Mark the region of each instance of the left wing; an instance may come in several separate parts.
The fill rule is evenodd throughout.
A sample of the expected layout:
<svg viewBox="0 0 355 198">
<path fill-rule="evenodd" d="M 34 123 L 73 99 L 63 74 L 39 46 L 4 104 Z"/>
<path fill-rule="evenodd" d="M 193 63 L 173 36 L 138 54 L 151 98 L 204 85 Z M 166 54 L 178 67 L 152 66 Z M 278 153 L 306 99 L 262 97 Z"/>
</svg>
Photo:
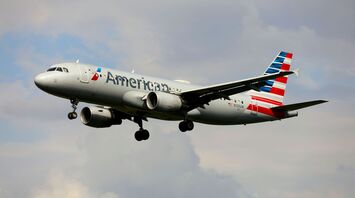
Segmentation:
<svg viewBox="0 0 355 198">
<path fill-rule="evenodd" d="M 289 75 L 295 73 L 294 71 L 279 71 L 281 72 L 270 74 L 264 75 L 247 79 L 226 83 L 209 86 L 191 90 L 179 93 L 181 97 L 190 107 L 195 106 L 202 106 L 209 103 L 210 101 L 221 98 L 229 99 L 229 96 L 232 95 L 243 92 L 253 89 L 259 91 L 260 87 L 265 85 L 267 80 L 274 79 L 280 77 Z"/>
</svg>

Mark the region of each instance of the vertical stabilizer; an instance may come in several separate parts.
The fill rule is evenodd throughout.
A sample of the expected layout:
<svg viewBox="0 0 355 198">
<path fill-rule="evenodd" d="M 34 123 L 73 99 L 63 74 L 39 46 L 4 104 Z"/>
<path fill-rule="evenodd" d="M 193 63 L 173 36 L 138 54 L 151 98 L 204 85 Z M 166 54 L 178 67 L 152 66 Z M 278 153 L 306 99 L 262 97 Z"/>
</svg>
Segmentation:
<svg viewBox="0 0 355 198">
<path fill-rule="evenodd" d="M 260 87 L 259 92 L 252 90 L 247 93 L 252 97 L 252 99 L 257 101 L 263 103 L 267 104 L 267 106 L 278 106 L 283 105 L 283 102 L 286 89 L 286 85 L 288 80 L 288 76 L 282 76 L 284 77 L 279 77 L 275 79 L 269 80 L 266 81 L 266 85 Z M 281 51 L 267 68 L 264 74 L 270 74 L 277 73 L 281 71 L 288 71 L 290 70 L 292 58 L 293 54 L 288 52 Z"/>
</svg>

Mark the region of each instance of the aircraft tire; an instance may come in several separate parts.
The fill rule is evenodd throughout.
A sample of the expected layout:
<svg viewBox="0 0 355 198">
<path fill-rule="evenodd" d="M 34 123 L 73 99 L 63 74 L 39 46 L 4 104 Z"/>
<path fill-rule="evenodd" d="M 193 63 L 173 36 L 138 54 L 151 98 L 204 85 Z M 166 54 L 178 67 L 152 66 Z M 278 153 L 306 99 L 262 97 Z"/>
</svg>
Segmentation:
<svg viewBox="0 0 355 198">
<path fill-rule="evenodd" d="M 68 117 L 71 121 L 72 120 L 77 118 L 77 113 L 75 112 L 72 112 L 68 113 Z"/>
<path fill-rule="evenodd" d="M 141 130 L 143 140 L 148 140 L 150 136 L 150 134 L 148 130 L 143 130 L 142 132 Z"/>
<path fill-rule="evenodd" d="M 138 141 L 142 141 L 143 140 L 142 136 L 142 132 L 140 130 L 136 132 L 135 133 L 135 139 Z"/>
<path fill-rule="evenodd" d="M 188 120 L 186 122 L 185 120 L 186 129 L 189 131 L 193 130 L 194 126 L 194 123 L 192 121 Z"/>
<path fill-rule="evenodd" d="M 74 119 L 78 118 L 77 117 L 77 113 L 76 112 L 72 112 L 73 118 Z"/>
<path fill-rule="evenodd" d="M 135 138 L 137 141 L 148 140 L 150 136 L 149 131 L 144 129 L 142 130 L 140 130 L 135 133 Z"/>
<path fill-rule="evenodd" d="M 181 132 L 186 132 L 187 130 L 187 126 L 185 121 L 183 121 L 179 123 L 179 128 Z"/>
<path fill-rule="evenodd" d="M 194 123 L 193 122 L 189 120 L 186 120 L 179 123 L 179 128 L 181 132 L 184 132 L 193 130 L 194 126 Z"/>
</svg>

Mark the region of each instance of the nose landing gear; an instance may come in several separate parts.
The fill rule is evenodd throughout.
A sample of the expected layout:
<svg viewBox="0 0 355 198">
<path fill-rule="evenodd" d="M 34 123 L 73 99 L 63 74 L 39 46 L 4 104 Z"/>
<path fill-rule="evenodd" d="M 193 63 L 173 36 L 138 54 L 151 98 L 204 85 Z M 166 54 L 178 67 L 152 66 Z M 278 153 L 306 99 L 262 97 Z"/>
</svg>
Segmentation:
<svg viewBox="0 0 355 198">
<path fill-rule="evenodd" d="M 77 113 L 75 112 L 77 108 L 77 106 L 79 102 L 77 99 L 70 99 L 70 103 L 72 104 L 73 111 L 68 113 L 68 119 L 72 120 L 77 118 Z"/>
</svg>

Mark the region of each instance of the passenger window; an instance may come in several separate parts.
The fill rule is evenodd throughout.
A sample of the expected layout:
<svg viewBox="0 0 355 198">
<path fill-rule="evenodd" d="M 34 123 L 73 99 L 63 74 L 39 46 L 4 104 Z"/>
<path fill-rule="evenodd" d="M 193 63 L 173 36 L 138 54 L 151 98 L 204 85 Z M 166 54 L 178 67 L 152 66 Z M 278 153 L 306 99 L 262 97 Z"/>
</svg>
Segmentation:
<svg viewBox="0 0 355 198">
<path fill-rule="evenodd" d="M 61 67 L 57 67 L 57 68 L 56 72 L 57 71 L 63 72 L 63 71 Z"/>
<path fill-rule="evenodd" d="M 46 71 L 49 72 L 54 71 L 58 68 L 54 67 L 52 68 L 50 68 Z"/>
<path fill-rule="evenodd" d="M 68 69 L 64 67 L 63 66 L 63 71 L 67 73 L 69 73 Z"/>
</svg>

